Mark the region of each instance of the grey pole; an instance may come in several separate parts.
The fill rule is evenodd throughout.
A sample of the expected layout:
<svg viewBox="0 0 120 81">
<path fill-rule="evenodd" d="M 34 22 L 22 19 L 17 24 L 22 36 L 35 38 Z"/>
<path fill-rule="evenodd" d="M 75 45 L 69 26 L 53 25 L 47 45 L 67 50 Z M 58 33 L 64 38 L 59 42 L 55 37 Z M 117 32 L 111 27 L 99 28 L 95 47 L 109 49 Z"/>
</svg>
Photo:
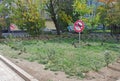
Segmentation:
<svg viewBox="0 0 120 81">
<path fill-rule="evenodd" d="M 79 31 L 79 45 L 80 43 L 80 37 L 81 33 Z"/>
</svg>

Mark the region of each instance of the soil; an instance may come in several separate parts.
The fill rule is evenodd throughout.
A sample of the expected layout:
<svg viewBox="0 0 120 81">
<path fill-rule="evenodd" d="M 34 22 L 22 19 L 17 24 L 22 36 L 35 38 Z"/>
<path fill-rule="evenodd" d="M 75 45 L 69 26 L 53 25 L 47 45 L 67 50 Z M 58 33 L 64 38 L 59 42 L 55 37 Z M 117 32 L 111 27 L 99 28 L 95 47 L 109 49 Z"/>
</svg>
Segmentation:
<svg viewBox="0 0 120 81">
<path fill-rule="evenodd" d="M 67 75 L 63 72 L 57 71 L 58 72 L 49 71 L 51 70 L 47 70 L 43 69 L 46 67 L 44 65 L 40 64 L 39 64 L 36 62 L 30 62 L 26 60 L 21 59 L 17 59 L 9 58 L 11 61 L 21 68 L 27 72 L 31 75 L 33 76 L 40 81 L 118 81 L 116 80 L 120 79 L 120 60 L 116 60 L 118 61 L 114 63 L 109 65 L 108 67 L 105 67 L 98 71 L 99 72 L 92 71 L 85 74 L 86 76 L 86 78 L 82 79 L 83 80 L 78 79 L 75 77 L 71 77 Z"/>
</svg>

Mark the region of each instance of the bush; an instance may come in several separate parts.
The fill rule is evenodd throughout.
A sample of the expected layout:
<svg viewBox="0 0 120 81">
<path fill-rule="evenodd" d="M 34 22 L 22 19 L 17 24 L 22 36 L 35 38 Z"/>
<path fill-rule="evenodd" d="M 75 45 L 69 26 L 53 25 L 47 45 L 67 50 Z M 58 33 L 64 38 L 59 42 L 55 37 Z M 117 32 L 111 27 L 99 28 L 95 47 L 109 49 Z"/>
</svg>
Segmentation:
<svg viewBox="0 0 120 81">
<path fill-rule="evenodd" d="M 10 6 L 13 8 L 11 8 L 12 12 L 11 18 L 12 22 L 19 26 L 20 29 L 25 30 L 30 34 L 33 35 L 39 35 L 40 34 L 43 27 L 45 27 L 45 22 L 43 18 L 41 16 L 39 11 L 41 10 L 39 7 L 40 4 L 38 4 L 37 0 L 34 2 L 36 3 L 32 3 L 31 1 L 26 3 L 26 0 L 25 1 L 17 0 L 16 2 L 15 0 L 16 7 L 12 6 L 14 7 Z"/>
</svg>

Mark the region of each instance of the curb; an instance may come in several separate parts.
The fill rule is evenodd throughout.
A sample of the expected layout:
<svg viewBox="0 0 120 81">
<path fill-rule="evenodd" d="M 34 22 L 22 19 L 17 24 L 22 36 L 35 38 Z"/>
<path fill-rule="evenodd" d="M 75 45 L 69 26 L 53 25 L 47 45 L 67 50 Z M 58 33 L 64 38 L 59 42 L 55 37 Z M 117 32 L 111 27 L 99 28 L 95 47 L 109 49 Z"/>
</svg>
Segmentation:
<svg viewBox="0 0 120 81">
<path fill-rule="evenodd" d="M 0 60 L 1 60 L 14 71 L 21 77 L 26 81 L 38 81 L 38 80 L 34 78 L 34 77 L 30 75 L 22 69 L 17 66 L 13 63 L 4 57 L 5 56 L 0 55 Z"/>
<path fill-rule="evenodd" d="M 120 81 L 120 79 L 118 80 L 115 81 Z"/>
</svg>

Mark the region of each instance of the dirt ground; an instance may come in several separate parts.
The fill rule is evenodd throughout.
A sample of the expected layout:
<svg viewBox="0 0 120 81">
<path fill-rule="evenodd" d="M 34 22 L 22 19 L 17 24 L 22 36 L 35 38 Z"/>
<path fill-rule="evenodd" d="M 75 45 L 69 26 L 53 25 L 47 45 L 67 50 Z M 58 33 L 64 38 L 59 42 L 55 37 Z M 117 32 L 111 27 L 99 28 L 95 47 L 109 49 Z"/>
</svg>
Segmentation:
<svg viewBox="0 0 120 81">
<path fill-rule="evenodd" d="M 109 65 L 109 67 L 105 67 L 100 70 L 101 71 L 95 72 L 91 71 L 91 72 L 85 74 L 86 76 L 86 78 L 82 80 L 78 79 L 74 77 L 68 77 L 68 75 L 67 75 L 63 72 L 55 72 L 48 70 L 43 69 L 45 68 L 45 66 L 41 64 L 39 64 L 36 62 L 29 62 L 25 60 L 15 59 L 8 58 L 11 60 L 11 61 L 20 67 L 33 76 L 40 81 L 118 81 L 116 80 L 120 79 L 120 60 L 119 60 L 115 63 Z"/>
</svg>

